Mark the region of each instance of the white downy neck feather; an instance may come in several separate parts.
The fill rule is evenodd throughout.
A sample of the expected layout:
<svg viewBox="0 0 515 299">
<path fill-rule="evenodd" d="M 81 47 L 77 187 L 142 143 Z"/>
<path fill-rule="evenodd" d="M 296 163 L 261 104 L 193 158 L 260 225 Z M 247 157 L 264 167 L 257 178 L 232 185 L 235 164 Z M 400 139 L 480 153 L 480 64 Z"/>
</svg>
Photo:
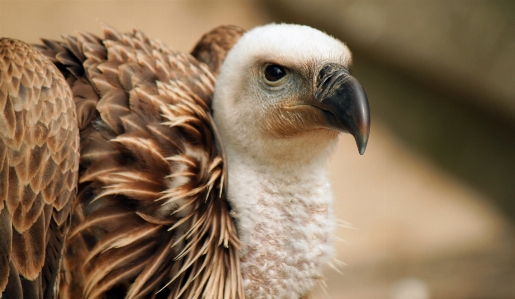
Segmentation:
<svg viewBox="0 0 515 299">
<path fill-rule="evenodd" d="M 336 224 L 332 209 L 332 194 L 326 170 L 327 158 L 337 143 L 337 132 L 329 130 L 313 130 L 286 138 L 270 136 L 263 127 L 262 122 L 269 108 L 268 103 L 276 103 L 282 99 L 260 87 L 255 66 L 268 58 L 274 63 L 297 67 L 313 74 L 320 65 L 329 61 L 345 65 L 350 64 L 351 54 L 343 43 L 317 30 L 305 26 L 276 24 L 257 28 L 245 34 L 229 53 L 222 67 L 216 84 L 213 105 L 215 121 L 219 129 L 228 159 L 228 199 L 231 205 L 242 246 L 241 263 L 246 298 L 286 298 L 298 299 L 308 294 L 322 275 L 322 267 L 332 258 L 333 252 L 332 242 Z"/>
</svg>

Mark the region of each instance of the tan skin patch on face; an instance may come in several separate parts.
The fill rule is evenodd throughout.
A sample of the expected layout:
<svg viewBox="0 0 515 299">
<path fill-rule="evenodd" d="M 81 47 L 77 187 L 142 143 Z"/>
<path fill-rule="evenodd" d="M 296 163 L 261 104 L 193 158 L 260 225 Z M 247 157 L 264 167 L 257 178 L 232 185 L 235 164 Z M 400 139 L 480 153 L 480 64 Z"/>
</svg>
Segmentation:
<svg viewBox="0 0 515 299">
<path fill-rule="evenodd" d="M 270 93 L 278 92 L 282 88 L 282 84 L 276 86 L 265 83 L 263 72 L 266 66 L 273 64 L 282 66 L 288 71 L 289 80 L 284 83 L 284 88 L 289 89 L 282 92 L 285 96 L 290 96 L 280 99 L 273 103 L 263 103 L 264 105 L 258 108 L 263 110 L 259 118 L 258 125 L 264 134 L 279 138 L 291 137 L 315 132 L 332 133 L 323 109 L 314 106 L 316 100 L 313 95 L 313 91 L 316 87 L 315 77 L 314 75 L 318 70 L 317 63 L 314 61 L 305 62 L 294 66 L 280 61 L 273 61 L 261 60 L 255 64 L 256 66 L 253 70 L 253 77 L 258 79 L 263 88 L 268 88 Z"/>
<path fill-rule="evenodd" d="M 276 137 L 288 137 L 298 135 L 304 132 L 323 128 L 316 125 L 323 118 L 323 114 L 315 107 L 307 105 L 285 105 L 275 108 L 269 115 L 269 117 L 265 118 L 263 126 L 266 132 Z"/>
<path fill-rule="evenodd" d="M 268 111 L 266 111 L 267 117 L 262 119 L 262 125 L 263 131 L 275 137 L 288 137 L 295 136 L 316 130 L 328 131 L 328 125 L 323 110 L 309 104 L 314 100 L 309 98 L 310 96 L 305 97 L 309 99 L 296 99 L 287 100 L 272 106 L 268 107 Z"/>
</svg>

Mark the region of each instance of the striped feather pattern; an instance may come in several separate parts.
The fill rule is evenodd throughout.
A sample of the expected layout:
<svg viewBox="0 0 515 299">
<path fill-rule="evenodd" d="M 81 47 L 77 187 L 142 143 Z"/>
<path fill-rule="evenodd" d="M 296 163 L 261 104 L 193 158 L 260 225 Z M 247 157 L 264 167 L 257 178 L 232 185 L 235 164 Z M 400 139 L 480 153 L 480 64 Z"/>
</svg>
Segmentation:
<svg viewBox="0 0 515 299">
<path fill-rule="evenodd" d="M 79 135 L 71 92 L 63 77 L 53 64 L 34 48 L 20 41 L 8 39 L 0 39 L 0 237 L 0 295 L 6 298 L 51 298 L 58 276 L 63 240 L 69 226 L 69 216 L 76 193 L 79 158 Z"/>
<path fill-rule="evenodd" d="M 44 45 L 38 48 L 50 58 L 64 75 L 72 90 L 77 112 L 78 125 L 81 131 L 79 190 L 72 214 L 71 230 L 65 245 L 59 296 L 65 298 L 244 298 L 239 269 L 239 243 L 228 205 L 223 195 L 224 173 L 223 160 L 217 149 L 210 107 L 215 78 L 207 66 L 188 54 L 175 51 L 158 41 L 151 40 L 138 30 L 122 34 L 104 24 L 104 40 L 84 32 L 75 37 L 65 35 L 64 42 L 43 40 Z"/>
</svg>

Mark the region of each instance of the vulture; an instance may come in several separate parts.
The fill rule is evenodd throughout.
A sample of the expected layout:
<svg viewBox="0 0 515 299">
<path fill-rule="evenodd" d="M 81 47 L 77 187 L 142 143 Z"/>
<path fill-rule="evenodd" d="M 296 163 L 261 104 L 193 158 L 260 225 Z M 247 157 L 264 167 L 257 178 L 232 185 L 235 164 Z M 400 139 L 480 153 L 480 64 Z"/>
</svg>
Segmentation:
<svg viewBox="0 0 515 299">
<path fill-rule="evenodd" d="M 246 31 L 234 26 L 220 26 L 205 34 L 189 54 L 177 51 L 137 30 L 121 33 L 103 23 L 103 39 L 87 32 L 63 37 L 62 41 L 42 40 L 42 45 L 31 46 L 22 41 L 0 38 L 0 292 L 2 299 L 71 298 L 308 298 L 316 285 L 323 282 L 322 267 L 333 259 L 332 243 L 336 225 L 326 163 L 342 132 L 353 135 L 360 154 L 364 153 L 368 140 L 370 124 L 368 100 L 360 83 L 349 73 L 351 54 L 345 43 L 311 27 L 288 24 L 270 24 Z"/>
</svg>

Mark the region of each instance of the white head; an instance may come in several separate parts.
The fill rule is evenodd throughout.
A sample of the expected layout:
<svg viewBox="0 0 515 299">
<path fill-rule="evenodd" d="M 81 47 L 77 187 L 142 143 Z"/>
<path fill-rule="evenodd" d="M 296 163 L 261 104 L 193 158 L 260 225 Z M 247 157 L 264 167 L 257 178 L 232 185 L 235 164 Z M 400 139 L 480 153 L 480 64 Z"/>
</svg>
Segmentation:
<svg viewBox="0 0 515 299">
<path fill-rule="evenodd" d="M 361 135 L 361 147 L 365 146 L 368 135 L 368 104 L 363 92 L 356 97 L 356 88 L 350 85 L 360 84 L 347 73 L 351 62 L 351 54 L 348 48 L 340 41 L 322 32 L 307 26 L 280 24 L 271 24 L 250 30 L 240 39 L 228 54 L 221 68 L 216 85 L 213 103 L 214 117 L 229 156 L 237 154 L 244 154 L 263 163 L 275 163 L 278 159 L 282 164 L 316 162 L 325 157 L 336 142 L 340 131 Z M 342 89 L 347 90 L 347 95 L 341 98 Z M 341 102 L 352 102 L 350 108 Z M 348 96 L 348 88 L 352 89 Z M 359 106 L 356 110 L 356 100 Z"/>
</svg>

